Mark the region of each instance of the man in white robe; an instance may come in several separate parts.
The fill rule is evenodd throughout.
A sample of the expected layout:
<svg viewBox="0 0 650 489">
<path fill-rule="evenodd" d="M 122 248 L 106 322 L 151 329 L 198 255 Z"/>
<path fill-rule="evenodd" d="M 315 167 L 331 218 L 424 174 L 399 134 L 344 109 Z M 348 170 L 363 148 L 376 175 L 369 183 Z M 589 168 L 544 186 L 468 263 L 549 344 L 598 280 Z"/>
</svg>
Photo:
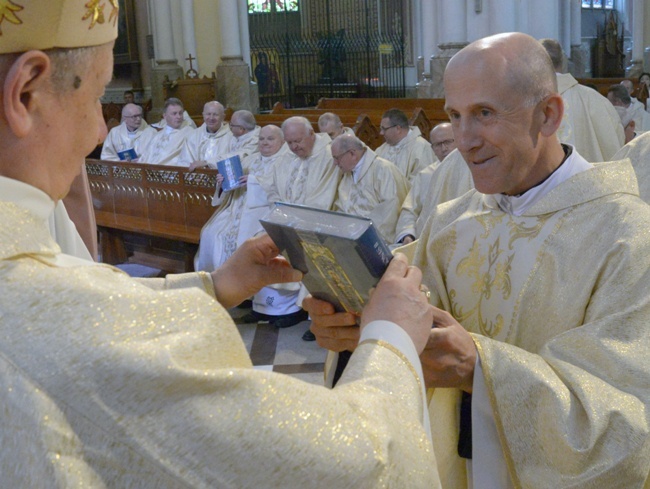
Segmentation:
<svg viewBox="0 0 650 489">
<path fill-rule="evenodd" d="M 327 134 L 332 141 L 341 134 L 345 134 L 354 135 L 354 130 L 344 126 L 338 115 L 330 112 L 326 112 L 319 117 L 318 122 L 319 132 L 322 134 Z"/>
<path fill-rule="evenodd" d="M 638 107 L 633 106 L 631 98 L 626 88 L 618 83 L 609 87 L 607 97 L 614 107 L 622 107 L 632 112 L 632 117 L 635 123 L 635 132 L 640 133 L 650 130 L 650 115 L 642 107 Z"/>
<path fill-rule="evenodd" d="M 638 183 L 640 198 L 650 205 L 650 131 L 635 137 L 616 153 L 613 158 L 614 161 L 629 158 L 634 169 Z"/>
<path fill-rule="evenodd" d="M 118 15 L 117 2 L 106 2 L 106 22 L 99 23 L 89 16 L 86 0 L 32 0 L 16 13 L 21 23 L 4 25 L 0 53 L 0 141 L 0 327 L 2 339 L 0 362 L 0 444 L 0 469 L 3 487 L 61 487 L 168 489 L 194 487 L 280 488 L 383 487 L 439 487 L 431 446 L 422 423 L 426 418 L 418 352 L 424 348 L 434 309 L 422 314 L 414 307 L 403 308 L 396 299 L 403 287 L 423 305 L 427 300 L 419 291 L 421 274 L 401 258 L 392 262 L 388 278 L 375 290 L 374 311 L 363 316 L 364 339 L 348 370 L 344 384 L 332 391 L 285 376 L 253 369 L 241 339 L 226 310 L 267 281 L 297 280 L 301 275 L 276 258 L 278 251 L 266 236 L 247 242 L 219 271 L 137 281 L 117 269 L 63 254 L 44 224 L 82 166 L 85 157 L 107 133 L 97 102 L 113 75 L 113 47 L 117 26 L 107 16 Z M 387 308 L 404 329 L 373 320 Z M 324 444 L 335 450 L 336 457 L 323 452 Z M 70 117 L 59 117 L 64 107 Z"/>
<path fill-rule="evenodd" d="M 286 143 L 293 154 L 292 158 L 284 158 L 276 162 L 268 181 L 268 197 L 270 202 L 285 202 L 310 206 L 328 210 L 332 208 L 341 174 L 333 163 L 329 136 L 315 134 L 310 122 L 305 117 L 290 117 L 283 122 L 282 129 Z M 264 288 L 253 298 L 253 312 L 249 320 L 267 320 L 279 327 L 293 326 L 306 319 L 307 315 L 298 304 L 301 297 L 301 288 L 299 283 Z M 314 341 L 311 333 L 308 328 L 303 339 L 307 341 Z"/>
<path fill-rule="evenodd" d="M 167 123 L 165 127 L 157 132 L 144 152 L 138 162 L 162 165 L 177 165 L 180 154 L 186 139 L 192 134 L 193 128 L 182 125 L 183 121 L 183 106 L 181 101 L 176 98 L 170 98 L 165 101 L 163 116 Z"/>
<path fill-rule="evenodd" d="M 128 158 L 122 158 L 117 154 L 120 152 L 133 149 L 137 156 L 131 161 L 136 161 L 144 152 L 157 132 L 156 130 L 149 126 L 143 118 L 143 108 L 134 104 L 126 104 L 122 110 L 122 120 L 121 124 L 112 128 L 102 146 L 101 160 L 117 161 L 124 160 Z"/>
<path fill-rule="evenodd" d="M 650 290 L 650 208 L 639 198 L 633 171 L 628 161 L 590 165 L 573 147 L 560 144 L 555 133 L 562 120 L 562 104 L 551 63 L 537 40 L 519 32 L 488 37 L 470 44 L 449 60 L 444 77 L 446 101 L 458 147 L 470 168 L 477 189 L 437 207 L 418 242 L 410 245 L 415 265 L 426 267 L 423 277 L 437 311 L 427 347 L 421 357 L 431 397 L 432 432 L 443 488 L 487 487 L 647 487 L 650 468 L 650 367 L 646 358 L 649 350 Z M 336 341 L 326 331 L 335 329 L 338 336 L 352 338 L 353 328 L 325 327 L 348 317 L 324 314 L 330 305 L 306 298 L 321 345 L 336 348 Z"/>
<path fill-rule="evenodd" d="M 407 194 L 408 184 L 405 178 L 393 163 L 379 157 L 354 135 L 341 135 L 334 140 L 331 147 L 333 161 L 342 173 L 342 177 L 339 183 L 337 196 L 331 210 L 370 218 L 387 245 L 393 243 L 395 236 L 395 228 L 402 203 Z"/>
<path fill-rule="evenodd" d="M 259 151 L 243 159 L 242 165 L 245 175 L 241 178 L 246 185 L 224 193 L 220 206 L 204 226 L 201 232 L 200 245 L 195 258 L 195 270 L 212 272 L 223 264 L 245 240 L 262 231 L 259 221 L 268 211 L 270 207 L 262 182 L 266 182 L 275 162 L 284 157 L 288 157 L 289 151 L 280 128 L 271 124 L 260 129 L 258 147 Z M 223 180 L 223 175 L 217 175 L 219 185 Z"/>
<path fill-rule="evenodd" d="M 432 177 L 448 154 L 456 148 L 452 127 L 450 123 L 440 123 L 430 130 L 429 140 L 437 160 L 418 173 L 413 179 L 411 188 L 402 205 L 396 229 L 396 243 L 407 244 L 416 239 L 415 225 L 426 202 L 430 200 L 430 189 Z"/>
<path fill-rule="evenodd" d="M 190 136 L 186 139 L 178 161 L 179 166 L 189 166 L 195 162 L 202 162 L 207 164 L 208 161 L 215 162 L 218 155 L 226 154 L 229 150 L 229 146 L 233 136 L 228 123 L 224 121 L 225 115 L 225 110 L 222 104 L 216 101 L 210 101 L 205 104 L 203 110 L 203 116 L 204 122 L 201 126 L 194 130 Z"/>
<path fill-rule="evenodd" d="M 579 153 L 590 162 L 608 161 L 624 144 L 624 136 L 619 118 L 606 99 L 595 90 L 579 84 L 573 76 L 566 72 L 566 57 L 559 42 L 554 39 L 542 39 L 540 41 L 549 55 L 556 71 L 558 90 L 563 99 L 565 108 L 563 119 L 557 134 L 561 142 L 575 146 Z"/>
<path fill-rule="evenodd" d="M 410 183 L 418 172 L 422 170 L 435 161 L 434 153 L 429 142 L 421 136 L 419 128 L 415 127 L 410 127 L 406 115 L 399 109 L 390 109 L 383 114 L 380 125 L 380 131 L 386 142 L 376 149 L 377 155 L 394 163 Z"/>
<path fill-rule="evenodd" d="M 242 160 L 247 156 L 257 152 L 260 127 L 256 125 L 255 117 L 250 111 L 244 110 L 240 110 L 233 113 L 229 126 L 231 134 L 223 143 L 219 143 L 208 152 L 198 156 L 203 158 L 195 161 L 189 165 L 190 170 L 207 166 L 210 168 L 217 169 L 217 162 L 237 155 Z"/>
</svg>

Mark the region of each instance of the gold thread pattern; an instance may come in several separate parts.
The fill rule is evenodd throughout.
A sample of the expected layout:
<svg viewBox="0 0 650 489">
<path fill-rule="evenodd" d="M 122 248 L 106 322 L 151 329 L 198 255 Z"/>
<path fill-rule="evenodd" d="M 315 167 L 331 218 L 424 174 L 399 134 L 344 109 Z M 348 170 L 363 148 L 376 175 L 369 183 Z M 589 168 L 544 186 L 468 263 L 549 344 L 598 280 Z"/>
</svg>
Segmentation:
<svg viewBox="0 0 650 489">
<path fill-rule="evenodd" d="M 100 4 L 100 0 L 89 0 L 85 5 L 87 10 L 85 14 L 82 18 L 82 22 L 90 18 L 91 22 L 89 26 L 89 30 L 93 28 L 97 24 L 103 24 L 105 21 L 104 14 L 104 10 L 105 4 Z"/>
<path fill-rule="evenodd" d="M 20 5 L 14 3 L 10 0 L 0 0 L 0 35 L 2 35 L 2 31 L 1 26 L 4 19 L 13 24 L 18 25 L 22 24 L 22 20 L 14 13 L 21 11 L 24 7 Z"/>
<path fill-rule="evenodd" d="M 112 7 L 108 22 L 114 21 L 113 22 L 113 26 L 115 26 L 118 19 L 119 9 L 118 0 L 109 0 Z"/>
</svg>

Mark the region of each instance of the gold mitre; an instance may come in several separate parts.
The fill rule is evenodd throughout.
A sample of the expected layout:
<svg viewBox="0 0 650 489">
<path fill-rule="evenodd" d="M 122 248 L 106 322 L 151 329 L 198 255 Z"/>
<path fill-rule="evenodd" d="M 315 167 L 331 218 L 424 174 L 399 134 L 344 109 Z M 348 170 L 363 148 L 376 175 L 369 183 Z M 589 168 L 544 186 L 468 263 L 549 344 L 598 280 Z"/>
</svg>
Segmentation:
<svg viewBox="0 0 650 489">
<path fill-rule="evenodd" d="M 75 48 L 101 45 L 117 38 L 118 0 L 0 0 L 0 54 L 25 52 L 33 49 L 44 50 L 54 48 Z"/>
</svg>

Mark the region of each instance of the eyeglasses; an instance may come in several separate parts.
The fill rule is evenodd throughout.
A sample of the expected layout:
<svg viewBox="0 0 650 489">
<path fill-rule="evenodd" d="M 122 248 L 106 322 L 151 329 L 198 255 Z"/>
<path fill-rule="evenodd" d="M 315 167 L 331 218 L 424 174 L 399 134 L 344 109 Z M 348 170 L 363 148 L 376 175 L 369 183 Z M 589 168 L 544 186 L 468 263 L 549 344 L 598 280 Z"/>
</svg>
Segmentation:
<svg viewBox="0 0 650 489">
<path fill-rule="evenodd" d="M 380 132 L 386 132 L 390 129 L 397 126 L 399 124 L 395 124 L 388 127 L 384 127 L 380 125 Z"/>
<path fill-rule="evenodd" d="M 245 129 L 245 127 L 241 125 L 230 124 L 230 128 L 234 128 Z"/>
<path fill-rule="evenodd" d="M 449 140 L 445 140 L 438 143 L 434 143 L 433 146 L 436 150 L 437 149 L 444 147 L 442 146 L 449 147 L 456 141 L 453 139 L 447 139 Z"/>
<path fill-rule="evenodd" d="M 124 116 L 122 117 L 125 119 L 136 119 L 141 118 L 144 116 L 141 114 L 136 114 L 138 115 Z"/>
<path fill-rule="evenodd" d="M 355 150 L 352 149 L 350 149 L 346 151 L 337 156 L 333 155 L 332 156 L 334 160 L 335 161 L 339 162 L 342 158 L 344 156 L 348 153 L 349 153 Z"/>
</svg>

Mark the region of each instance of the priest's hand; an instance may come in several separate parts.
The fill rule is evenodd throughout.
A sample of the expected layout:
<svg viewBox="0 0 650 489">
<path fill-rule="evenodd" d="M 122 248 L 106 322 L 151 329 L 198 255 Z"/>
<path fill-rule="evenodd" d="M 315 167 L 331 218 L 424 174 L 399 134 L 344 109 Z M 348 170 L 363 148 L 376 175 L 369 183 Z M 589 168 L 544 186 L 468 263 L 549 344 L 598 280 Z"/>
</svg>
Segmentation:
<svg viewBox="0 0 650 489">
<path fill-rule="evenodd" d="M 400 326 L 411 338 L 418 353 L 423 353 L 434 319 L 434 307 L 429 304 L 427 295 L 422 292 L 422 273 L 417 267 L 408 265 L 407 256 L 401 253 L 396 253 L 371 296 L 362 313 L 360 324 L 362 330 L 369 323 L 375 320 L 388 320 Z"/>
<path fill-rule="evenodd" d="M 370 299 L 363 311 L 360 322 L 361 328 L 375 320 L 387 320 L 397 324 L 407 332 L 413 341 L 418 353 L 423 352 L 433 321 L 433 307 L 429 305 L 426 296 L 420 291 L 421 271 L 415 267 L 409 267 L 405 255 L 397 252 L 384 275 L 371 295 Z M 311 330 L 315 335 L 319 345 L 333 351 L 354 350 L 359 342 L 360 330 L 356 325 L 357 317 L 351 313 L 335 313 L 332 304 L 309 297 L 303 301 L 303 308 L 309 312 L 312 320 Z"/>
<path fill-rule="evenodd" d="M 425 381 L 427 387 L 457 387 L 471 394 L 472 391 L 474 370 L 477 359 L 477 352 L 475 344 L 470 334 L 447 312 L 434 307 L 434 328 L 430 331 L 428 341 L 425 350 L 420 354 Z"/>
<path fill-rule="evenodd" d="M 346 312 L 336 313 L 333 305 L 325 301 L 319 300 L 311 296 L 309 296 L 303 300 L 302 307 L 308 311 L 311 321 L 311 330 L 316 337 L 316 340 L 319 346 L 332 351 L 339 352 L 347 350 L 353 351 L 359 343 L 360 331 L 357 322 L 358 317 L 354 313 Z"/>
<path fill-rule="evenodd" d="M 262 234 L 243 243 L 225 263 L 211 274 L 217 299 L 226 308 L 234 307 L 256 293 L 264 286 L 276 283 L 299 282 L 302 278 L 302 272 L 293 269 L 283 257 L 279 256 L 279 250 L 267 234 Z"/>
</svg>

